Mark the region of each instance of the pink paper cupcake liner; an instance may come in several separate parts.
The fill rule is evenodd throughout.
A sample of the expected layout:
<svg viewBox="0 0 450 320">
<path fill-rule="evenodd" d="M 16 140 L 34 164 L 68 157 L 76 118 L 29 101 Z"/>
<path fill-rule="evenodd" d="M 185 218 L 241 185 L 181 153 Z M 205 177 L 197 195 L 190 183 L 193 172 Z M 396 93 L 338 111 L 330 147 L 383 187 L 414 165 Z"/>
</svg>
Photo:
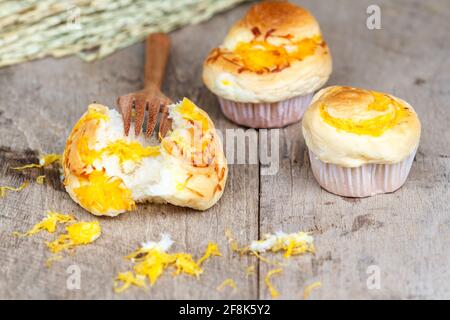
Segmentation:
<svg viewBox="0 0 450 320">
<path fill-rule="evenodd" d="M 313 173 L 321 187 L 330 192 L 341 196 L 350 197 L 364 197 L 371 196 L 376 194 L 393 192 L 398 189 L 405 183 L 411 168 L 416 151 L 414 152 L 401 162 L 393 164 L 366 164 L 359 167 L 349 168 L 324 162 L 319 159 L 309 150 L 309 156 Z"/>
<path fill-rule="evenodd" d="M 286 100 L 274 103 L 260 103 L 256 104 L 252 103 L 243 103 L 227 100 L 219 97 L 219 101 L 221 106 L 222 111 L 227 118 L 238 124 L 254 128 L 279 128 L 299 121 L 309 105 L 313 97 L 313 93 L 296 97 Z"/>
</svg>

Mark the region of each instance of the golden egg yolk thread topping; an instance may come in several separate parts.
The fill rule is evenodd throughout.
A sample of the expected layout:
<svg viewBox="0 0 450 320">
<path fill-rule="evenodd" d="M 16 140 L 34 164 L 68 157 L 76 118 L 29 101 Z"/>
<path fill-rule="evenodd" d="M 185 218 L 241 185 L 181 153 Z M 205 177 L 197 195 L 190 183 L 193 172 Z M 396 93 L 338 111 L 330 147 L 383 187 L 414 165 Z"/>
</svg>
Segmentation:
<svg viewBox="0 0 450 320">
<path fill-rule="evenodd" d="M 143 147 L 140 143 L 136 142 L 127 142 L 122 140 L 118 140 L 109 144 L 104 148 L 100 152 L 100 154 L 104 154 L 108 156 L 117 156 L 121 164 L 126 161 L 131 161 L 138 162 L 142 160 L 142 158 L 152 156 L 158 156 L 160 153 L 160 146 L 151 146 Z"/>
<path fill-rule="evenodd" d="M 196 263 L 191 254 L 185 253 L 167 253 L 167 251 L 173 243 L 167 236 L 163 236 L 159 243 L 150 242 L 150 244 L 145 244 L 129 255 L 126 258 L 134 262 L 133 271 L 119 273 L 115 280 L 113 288 L 116 293 L 120 293 L 127 289 L 132 285 L 142 287 L 146 286 L 144 279 L 147 278 L 152 287 L 166 269 L 170 268 L 174 269 L 172 275 L 186 274 L 194 277 L 198 277 L 204 272 L 200 265 L 207 259 L 212 256 L 216 256 L 220 255 L 217 245 L 213 243 L 209 243 L 202 258 L 200 258 Z"/>
<path fill-rule="evenodd" d="M 117 177 L 113 178 L 107 177 L 103 171 L 94 171 L 89 174 L 86 183 L 75 189 L 73 191 L 82 206 L 96 211 L 100 213 L 106 212 L 108 210 L 133 210 L 135 207 L 135 203 L 131 195 L 131 191 L 125 187 L 122 180 Z"/>
<path fill-rule="evenodd" d="M 322 104 L 320 107 L 320 115 L 325 122 L 337 129 L 350 133 L 361 135 L 368 135 L 376 137 L 380 136 L 388 130 L 399 124 L 402 120 L 410 115 L 411 111 L 400 103 L 392 98 L 384 94 L 372 91 L 371 94 L 374 100 L 365 108 L 361 108 L 353 110 L 358 114 L 363 114 L 369 112 L 381 114 L 371 118 L 365 119 L 343 118 L 333 117 L 329 112 L 326 104 Z"/>
<path fill-rule="evenodd" d="M 17 187 L 5 186 L 0 186 L 0 198 L 1 198 L 5 197 L 6 193 L 6 191 L 18 192 L 22 190 L 28 186 L 29 184 L 28 180 L 27 182 L 26 180 L 23 184 L 16 188 Z"/>
<path fill-rule="evenodd" d="M 314 54 L 318 46 L 324 46 L 325 42 L 322 39 L 321 35 L 314 36 L 297 40 L 291 35 L 276 35 L 276 29 L 270 29 L 264 35 L 256 26 L 252 30 L 254 38 L 248 42 L 238 42 L 233 51 L 221 48 L 217 48 L 212 51 L 207 59 L 207 62 L 214 62 L 220 57 L 227 61 L 240 67 L 238 70 L 239 73 L 246 71 L 254 72 L 258 74 L 278 72 L 290 66 L 293 61 L 300 61 Z M 269 40 L 273 38 L 283 39 L 284 45 L 277 45 Z"/>
<path fill-rule="evenodd" d="M 51 242 L 46 243 L 50 251 L 54 253 L 75 248 L 76 246 L 85 245 L 91 243 L 97 239 L 101 234 L 101 229 L 100 225 L 98 221 L 91 222 L 80 222 L 74 223 L 66 227 L 66 233 L 61 235 L 55 240 Z"/>
<path fill-rule="evenodd" d="M 287 234 L 283 232 L 278 232 L 275 234 L 265 234 L 262 240 L 255 241 L 254 240 L 250 246 L 250 249 L 257 252 L 261 252 L 270 251 L 275 253 L 279 251 L 284 251 L 284 257 L 288 258 L 293 255 L 300 255 L 306 253 L 314 253 L 315 249 L 314 250 L 313 239 L 307 232 L 302 232 Z"/>
<path fill-rule="evenodd" d="M 57 212 L 51 211 L 47 211 L 47 216 L 39 222 L 32 227 L 31 229 L 24 233 L 14 232 L 13 234 L 17 236 L 30 236 L 38 233 L 42 231 L 46 231 L 50 233 L 54 233 L 56 229 L 58 223 L 64 224 L 73 222 L 77 219 L 72 215 L 66 214 L 62 214 Z"/>
</svg>

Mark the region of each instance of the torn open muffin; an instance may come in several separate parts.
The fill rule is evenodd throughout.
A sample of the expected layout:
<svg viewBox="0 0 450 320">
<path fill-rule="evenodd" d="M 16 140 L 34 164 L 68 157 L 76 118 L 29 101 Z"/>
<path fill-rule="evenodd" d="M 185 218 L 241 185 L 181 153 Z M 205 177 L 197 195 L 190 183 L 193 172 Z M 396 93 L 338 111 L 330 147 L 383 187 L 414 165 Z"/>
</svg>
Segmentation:
<svg viewBox="0 0 450 320">
<path fill-rule="evenodd" d="M 153 203 L 167 203 L 202 210 L 208 209 L 220 199 L 226 182 L 228 169 L 221 143 L 213 123 L 207 114 L 185 97 L 181 102 L 169 106 L 169 117 L 173 120 L 172 130 L 158 143 L 142 136 L 136 137 L 131 129 L 128 137 L 124 133 L 122 116 L 116 111 L 99 104 L 90 104 L 88 110 L 75 125 L 67 141 L 63 157 L 64 185 L 71 198 L 88 211 L 96 215 L 115 216 L 123 212 L 133 210 L 136 203 L 148 202 Z"/>
</svg>

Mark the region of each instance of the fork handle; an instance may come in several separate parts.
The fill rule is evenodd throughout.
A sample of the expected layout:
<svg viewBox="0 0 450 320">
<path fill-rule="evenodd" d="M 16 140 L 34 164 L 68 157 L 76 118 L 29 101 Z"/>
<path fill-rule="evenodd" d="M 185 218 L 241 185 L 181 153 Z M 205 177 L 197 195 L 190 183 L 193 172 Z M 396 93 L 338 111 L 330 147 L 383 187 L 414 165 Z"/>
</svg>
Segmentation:
<svg viewBox="0 0 450 320">
<path fill-rule="evenodd" d="M 163 33 L 157 33 L 148 35 L 146 42 L 146 57 L 145 68 L 144 89 L 148 89 L 155 88 L 160 89 L 163 81 L 164 75 L 169 53 L 170 43 L 168 35 Z"/>
</svg>

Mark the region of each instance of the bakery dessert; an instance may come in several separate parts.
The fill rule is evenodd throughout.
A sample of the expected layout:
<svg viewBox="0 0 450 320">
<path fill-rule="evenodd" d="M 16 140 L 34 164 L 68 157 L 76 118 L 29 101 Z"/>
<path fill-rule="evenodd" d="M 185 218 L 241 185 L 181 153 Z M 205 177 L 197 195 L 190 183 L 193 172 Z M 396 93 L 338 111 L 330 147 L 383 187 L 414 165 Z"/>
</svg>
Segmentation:
<svg viewBox="0 0 450 320">
<path fill-rule="evenodd" d="M 209 116 L 185 97 L 181 102 L 169 106 L 169 117 L 173 120 L 172 130 L 162 139 L 160 144 L 140 136 L 135 138 L 133 127 L 125 137 L 122 117 L 118 112 L 99 104 L 91 104 L 72 130 L 67 142 L 63 156 L 64 184 L 69 195 L 86 210 L 96 215 L 113 216 L 135 208 L 135 203 L 143 202 L 166 203 L 202 210 L 208 209 L 218 201 L 224 190 L 228 170 L 220 139 Z"/>
<path fill-rule="evenodd" d="M 332 86 L 320 91 L 315 95 L 311 104 L 305 113 L 302 122 L 303 134 L 308 148 L 313 173 L 316 179 L 323 188 L 335 194 L 350 197 L 365 197 L 380 193 L 393 192 L 402 186 L 407 179 L 420 139 L 421 126 L 417 115 L 414 110 L 407 102 L 391 95 L 374 91 L 349 87 Z"/>
<path fill-rule="evenodd" d="M 317 21 L 307 10 L 285 1 L 265 1 L 252 6 L 245 16 L 233 26 L 220 46 L 212 50 L 204 62 L 203 71 L 203 81 L 212 92 L 218 96 L 222 111 L 231 120 L 239 124 L 256 128 L 265 128 L 282 127 L 300 120 L 303 113 L 310 102 L 314 91 L 323 86 L 328 79 L 332 69 L 332 63 L 329 50 L 323 38 Z"/>
</svg>

